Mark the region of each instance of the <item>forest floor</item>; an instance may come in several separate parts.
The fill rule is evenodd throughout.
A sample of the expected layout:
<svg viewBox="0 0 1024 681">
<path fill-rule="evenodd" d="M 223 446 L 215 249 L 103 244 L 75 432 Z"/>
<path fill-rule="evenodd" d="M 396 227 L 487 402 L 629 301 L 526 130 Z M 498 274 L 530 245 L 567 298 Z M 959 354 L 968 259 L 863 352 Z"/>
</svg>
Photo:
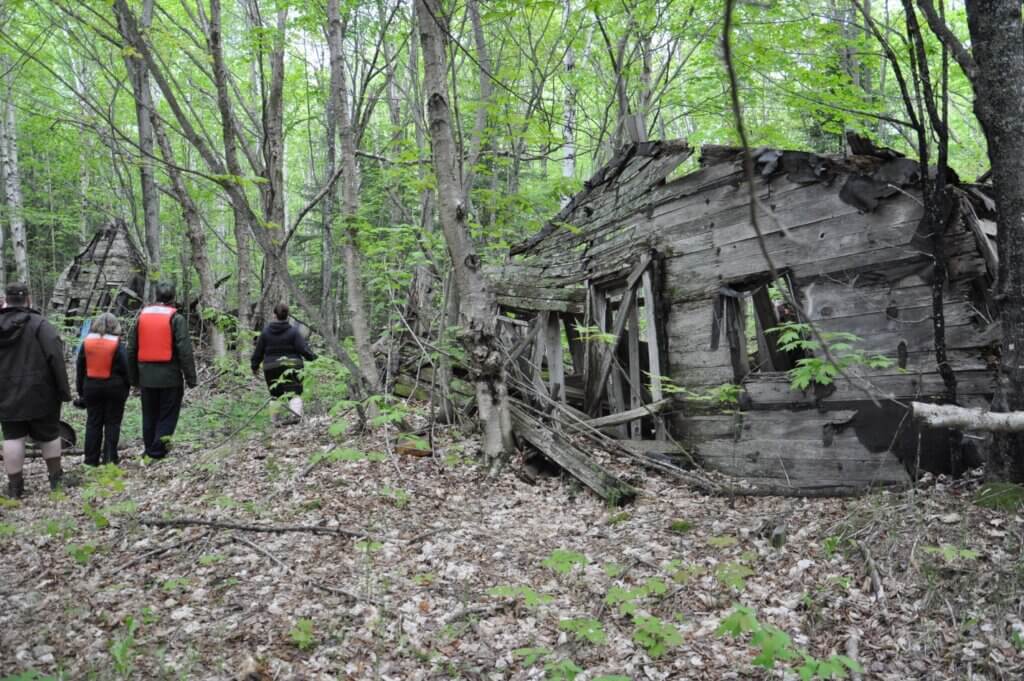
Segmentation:
<svg viewBox="0 0 1024 681">
<path fill-rule="evenodd" d="M 357 438 L 331 437 L 329 417 L 317 416 L 300 425 L 274 430 L 263 419 L 246 435 L 183 444 L 165 463 L 143 463 L 129 450 L 122 466 L 86 473 L 79 459 L 69 459 L 70 476 L 81 480 L 63 494 L 49 495 L 41 461 L 28 463 L 25 501 L 0 507 L 0 678 L 137 679 L 705 679 L 796 678 L 800 667 L 824 676 L 843 654 L 858 660 L 865 679 L 1012 679 L 1023 674 L 1024 519 L 1020 512 L 978 507 L 976 484 L 929 482 L 907 493 L 879 493 L 855 500 L 733 499 L 698 495 L 666 478 L 614 461 L 607 462 L 643 489 L 635 504 L 612 509 L 568 479 L 552 476 L 528 485 L 510 471 L 490 481 L 473 457 L 474 442 L 454 430 L 438 431 L 432 457 L 394 455 L 394 431 L 383 428 Z M 265 532 L 205 526 L 161 527 L 147 523 L 184 517 L 261 526 L 312 526 L 320 531 Z M 785 525 L 786 542 L 775 548 L 762 529 Z M 311 469 L 311 456 L 332 451 Z M 754 662 L 776 663 L 769 673 Z"/>
</svg>

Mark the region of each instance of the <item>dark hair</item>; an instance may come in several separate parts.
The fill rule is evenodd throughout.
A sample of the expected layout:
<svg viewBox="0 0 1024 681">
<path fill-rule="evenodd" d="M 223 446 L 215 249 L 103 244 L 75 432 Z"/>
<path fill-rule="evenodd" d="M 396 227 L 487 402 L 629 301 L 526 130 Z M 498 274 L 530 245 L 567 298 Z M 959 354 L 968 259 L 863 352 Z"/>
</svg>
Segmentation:
<svg viewBox="0 0 1024 681">
<path fill-rule="evenodd" d="M 21 306 L 28 304 L 29 294 L 28 284 L 21 282 L 12 282 L 6 286 L 5 292 L 6 304 L 12 306 Z"/>
<path fill-rule="evenodd" d="M 276 305 L 273 310 L 275 316 L 278 320 L 283 321 L 287 321 L 289 314 L 289 307 L 286 303 L 282 302 Z"/>
<path fill-rule="evenodd" d="M 174 302 L 176 292 L 174 284 L 166 282 L 159 282 L 155 288 L 155 298 L 158 303 L 170 303 Z"/>
</svg>

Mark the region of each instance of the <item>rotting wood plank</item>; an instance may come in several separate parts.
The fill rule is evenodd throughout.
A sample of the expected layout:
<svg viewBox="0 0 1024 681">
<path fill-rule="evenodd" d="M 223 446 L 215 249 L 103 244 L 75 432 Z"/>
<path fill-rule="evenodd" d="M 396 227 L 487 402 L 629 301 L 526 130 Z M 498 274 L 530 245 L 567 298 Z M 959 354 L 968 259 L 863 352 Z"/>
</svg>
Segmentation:
<svg viewBox="0 0 1024 681">
<path fill-rule="evenodd" d="M 619 505 L 632 501 L 638 493 L 635 489 L 606 470 L 564 436 L 550 429 L 519 407 L 514 405 L 511 409 L 515 433 L 576 478 L 608 503 Z"/>
<path fill-rule="evenodd" d="M 642 274 L 642 282 L 644 302 L 644 311 L 647 329 L 647 346 L 651 396 L 652 402 L 658 403 L 663 398 L 661 349 L 662 347 L 660 330 L 662 326 L 662 321 L 659 311 L 659 296 L 654 286 L 652 270 L 648 269 Z M 663 418 L 655 417 L 656 439 L 663 440 L 668 436 Z"/>
<path fill-rule="evenodd" d="M 650 404 L 639 406 L 630 410 L 595 418 L 591 418 L 586 421 L 587 425 L 597 429 L 607 428 L 612 426 L 616 426 L 636 419 L 640 419 L 647 416 L 659 414 L 674 403 L 672 399 L 662 399 Z"/>
<path fill-rule="evenodd" d="M 631 410 L 638 408 L 643 402 L 640 365 L 639 316 L 637 312 L 637 305 L 633 305 L 630 312 L 628 323 L 628 337 L 627 341 L 629 386 L 629 406 Z M 639 418 L 629 422 L 628 426 L 631 440 L 641 439 L 642 431 L 642 422 Z"/>
<path fill-rule="evenodd" d="M 564 402 L 566 398 L 566 385 L 564 367 L 563 350 L 561 342 L 561 323 L 560 316 L 554 313 L 547 315 L 545 330 L 545 353 L 547 357 L 549 384 L 549 395 L 557 401 Z"/>
</svg>

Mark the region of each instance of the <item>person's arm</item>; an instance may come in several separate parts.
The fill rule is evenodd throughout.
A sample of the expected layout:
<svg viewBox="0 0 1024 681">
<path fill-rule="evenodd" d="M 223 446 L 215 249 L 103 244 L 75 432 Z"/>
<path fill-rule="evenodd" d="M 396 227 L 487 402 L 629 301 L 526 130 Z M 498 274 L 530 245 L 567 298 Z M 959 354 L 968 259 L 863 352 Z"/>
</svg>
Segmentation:
<svg viewBox="0 0 1024 681">
<path fill-rule="evenodd" d="M 308 341 L 301 333 L 296 332 L 295 337 L 295 344 L 297 352 L 305 359 L 309 361 L 313 361 L 317 359 L 316 355 L 309 346 Z"/>
<path fill-rule="evenodd" d="M 138 319 L 136 322 L 129 335 L 127 354 L 127 372 L 130 384 L 135 387 L 139 386 L 138 355 Z"/>
<path fill-rule="evenodd" d="M 258 371 L 260 364 L 263 362 L 265 354 L 265 334 L 261 332 L 256 342 L 252 356 L 250 361 L 251 369 L 254 374 Z"/>
<path fill-rule="evenodd" d="M 38 331 L 38 337 L 52 375 L 61 402 L 70 402 L 72 398 L 63 351 L 63 344 L 55 328 L 48 322 L 43 320 Z"/>
<path fill-rule="evenodd" d="M 83 390 L 86 371 L 86 364 L 84 347 L 82 347 L 77 354 L 76 367 L 76 393 L 79 397 L 83 396 L 84 392 Z"/>
<path fill-rule="evenodd" d="M 197 384 L 197 376 L 191 339 L 188 333 L 185 317 L 176 313 L 172 319 L 172 326 L 175 349 L 188 388 L 194 388 Z"/>
<path fill-rule="evenodd" d="M 115 356 L 114 363 L 114 372 L 126 378 L 129 376 L 127 354 L 125 348 L 125 344 L 123 338 L 119 343 Z"/>
</svg>

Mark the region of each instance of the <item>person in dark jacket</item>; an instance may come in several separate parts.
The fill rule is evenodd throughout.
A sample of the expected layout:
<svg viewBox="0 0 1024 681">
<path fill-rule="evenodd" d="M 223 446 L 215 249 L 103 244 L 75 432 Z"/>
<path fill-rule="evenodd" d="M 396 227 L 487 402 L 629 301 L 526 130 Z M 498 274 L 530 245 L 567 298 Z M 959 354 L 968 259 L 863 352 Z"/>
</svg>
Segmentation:
<svg viewBox="0 0 1024 681">
<path fill-rule="evenodd" d="M 303 359 L 313 361 L 317 357 L 309 348 L 307 341 L 298 328 L 289 322 L 289 306 L 284 303 L 278 303 L 274 309 L 275 320 L 264 327 L 257 341 L 251 360 L 251 369 L 256 375 L 262 362 L 264 376 L 272 397 L 278 398 L 290 394 L 288 406 L 290 414 L 286 415 L 285 422 L 296 422 L 301 419 L 303 410 L 302 394 L 303 388 L 298 371 L 304 366 Z M 272 417 L 277 421 L 275 405 L 272 405 Z"/>
<path fill-rule="evenodd" d="M 64 356 L 63 344 L 57 331 L 37 310 L 31 308 L 28 287 L 23 283 L 12 283 L 5 288 L 6 304 L 0 311 L 0 424 L 2 428 L 4 464 L 8 479 L 7 495 L 12 498 L 20 498 L 24 492 L 23 470 L 26 440 L 29 436 L 39 443 L 48 472 L 51 490 L 59 489 L 62 479 L 60 424 L 61 402 L 70 402 L 71 396 Z"/>
<path fill-rule="evenodd" d="M 121 425 L 129 392 L 127 353 L 121 338 L 122 334 L 120 322 L 112 313 L 104 313 L 93 322 L 78 354 L 76 369 L 76 382 L 77 394 L 87 410 L 86 434 L 84 448 L 84 464 L 97 467 L 101 461 L 101 445 L 103 463 L 119 463 L 118 447 Z"/>
<path fill-rule="evenodd" d="M 168 444 L 176 429 L 184 394 L 184 386 L 195 388 L 197 381 L 192 342 L 188 332 L 186 319 L 174 309 L 175 289 L 172 284 L 161 282 L 155 288 L 156 303 L 143 308 L 129 337 L 128 348 L 128 372 L 131 385 L 140 387 L 145 455 L 156 460 L 165 458 L 168 453 Z"/>
</svg>

